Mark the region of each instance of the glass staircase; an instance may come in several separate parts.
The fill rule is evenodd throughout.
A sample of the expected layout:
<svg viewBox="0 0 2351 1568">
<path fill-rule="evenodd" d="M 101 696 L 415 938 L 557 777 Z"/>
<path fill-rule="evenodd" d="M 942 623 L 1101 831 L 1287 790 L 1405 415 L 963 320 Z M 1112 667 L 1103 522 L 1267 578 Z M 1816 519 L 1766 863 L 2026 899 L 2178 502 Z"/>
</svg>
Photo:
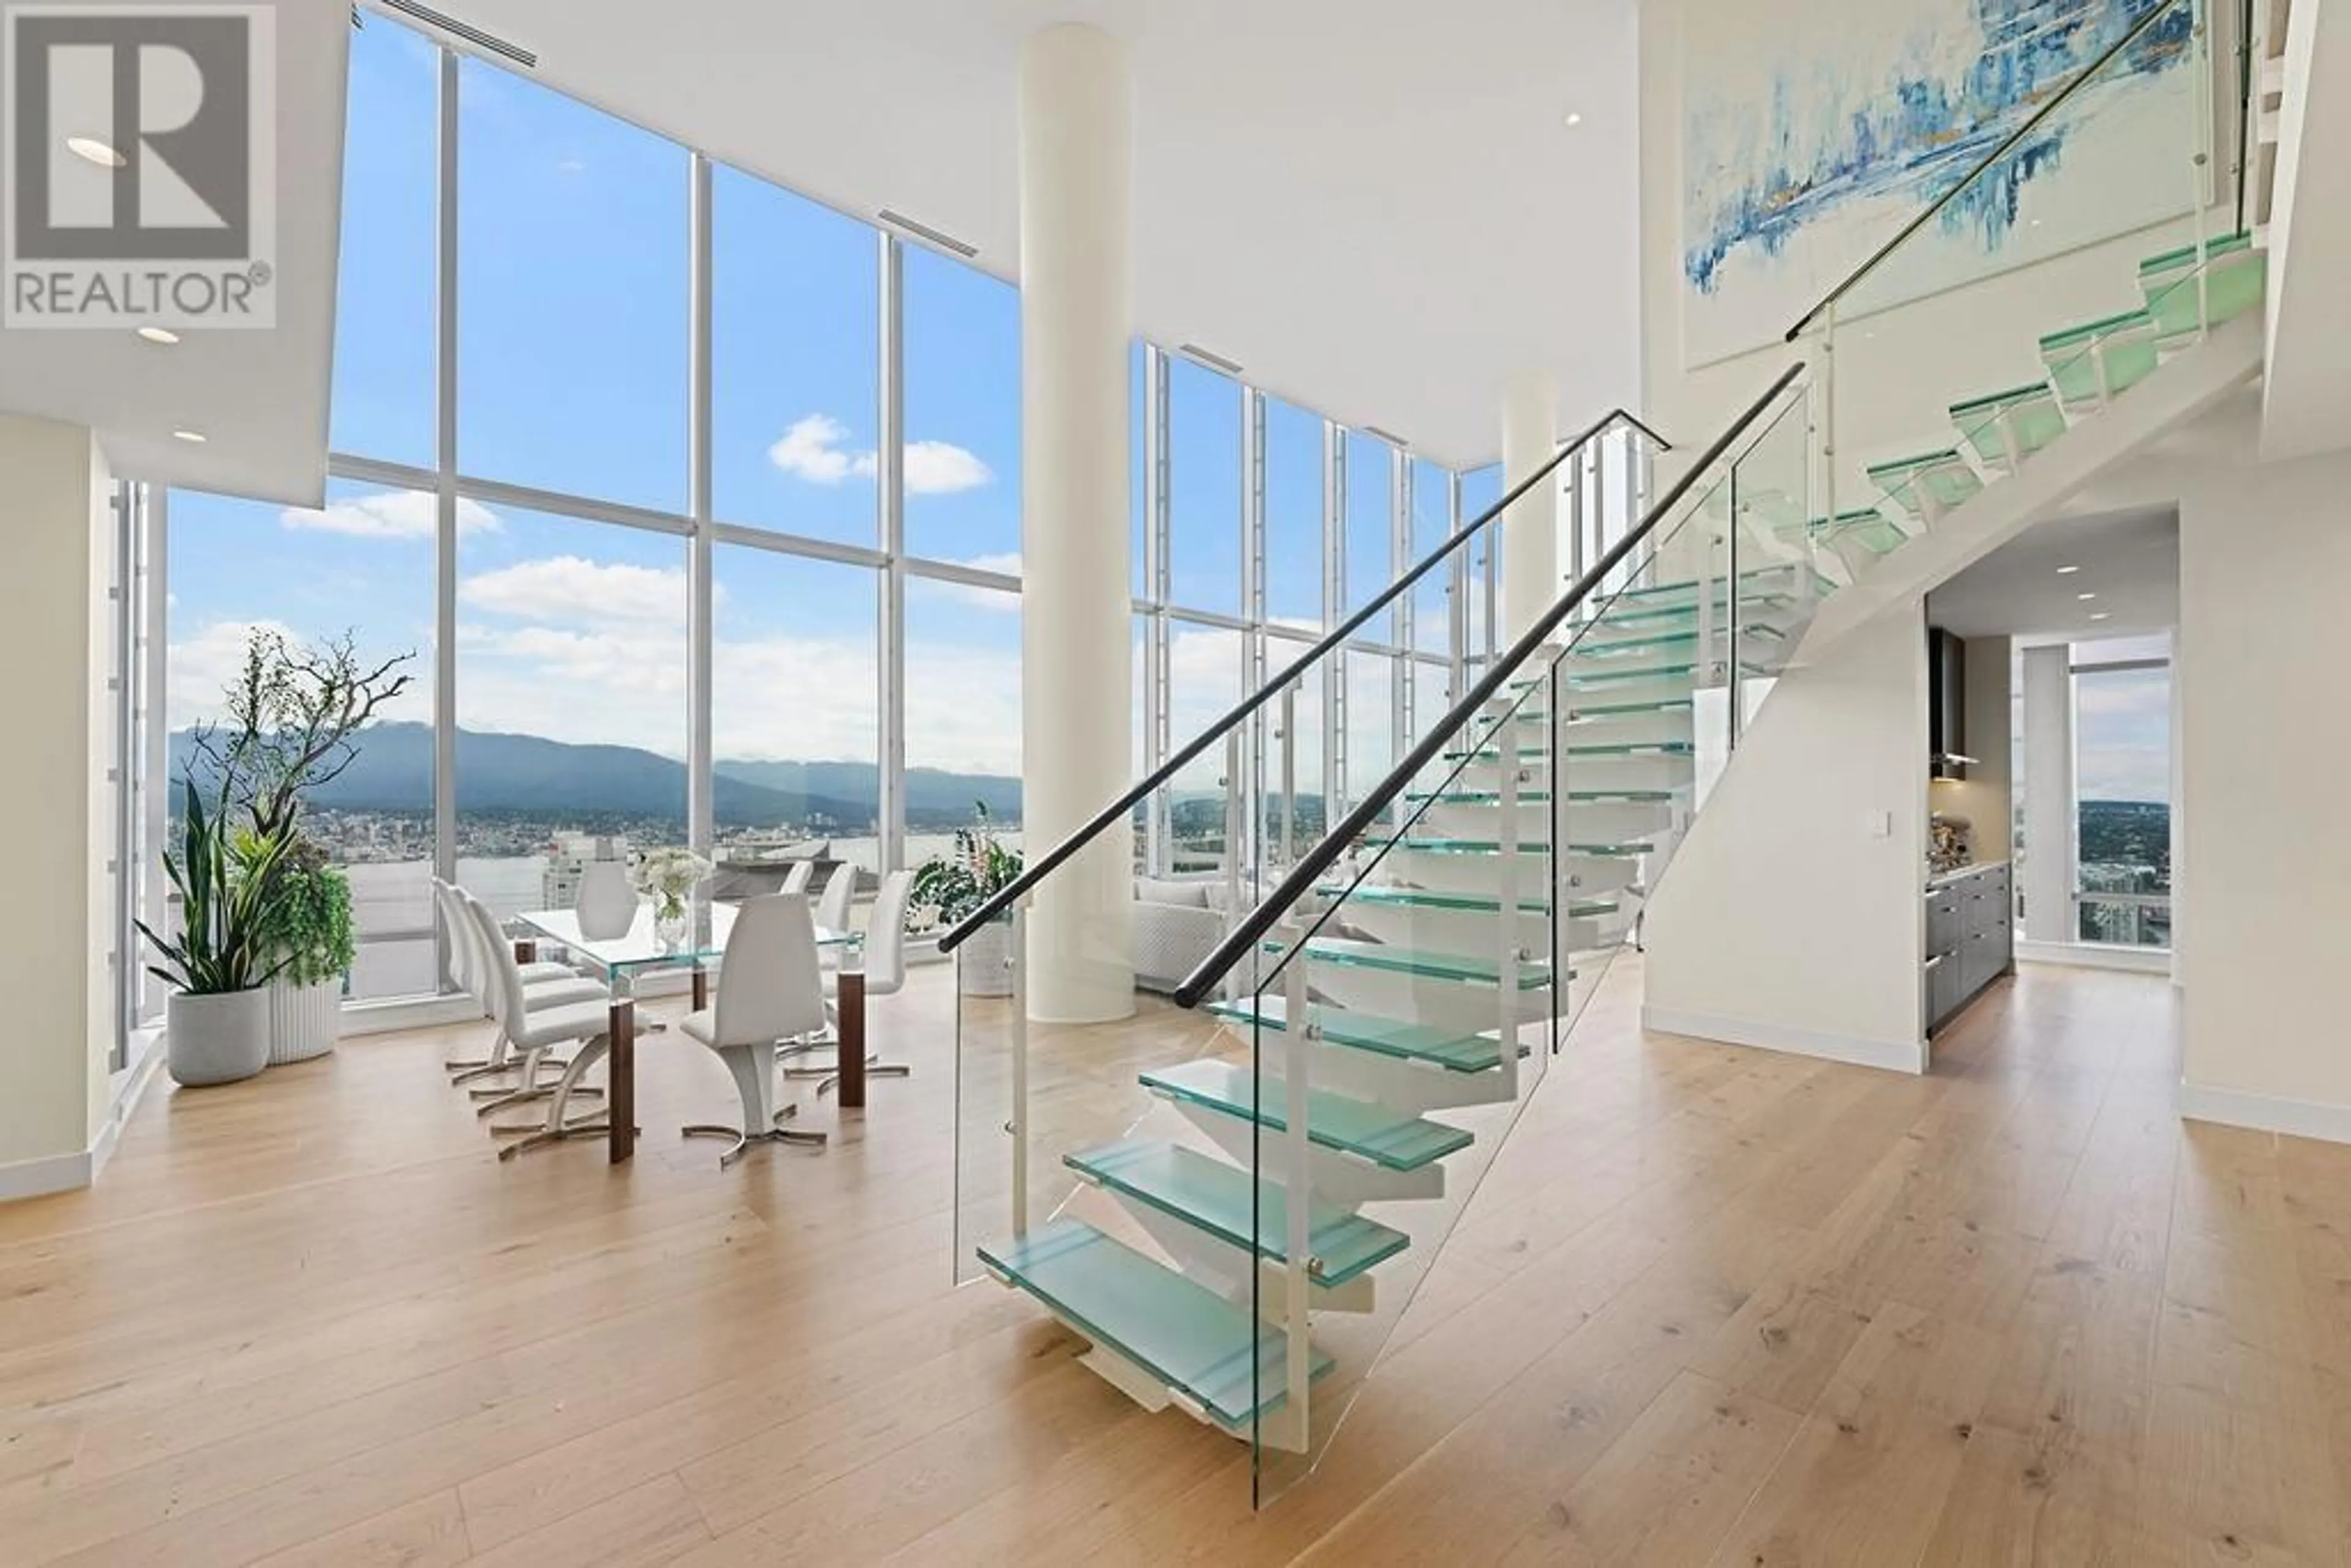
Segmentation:
<svg viewBox="0 0 2351 1568">
<path fill-rule="evenodd" d="M 1487 1168 L 1616 958 L 1638 939 L 1642 909 L 1740 737 L 1761 716 L 1819 607 L 1931 530 L 1967 528 L 1970 506 L 2262 298 L 2264 256 L 2242 234 L 2165 250 L 2118 280 L 2112 312 L 2038 339 L 2041 380 L 1951 402 L 1948 425 L 1898 455 L 1841 472 L 1827 434 L 1834 310 L 1804 361 L 1784 371 L 1541 619 L 1481 662 L 1482 672 L 1379 786 L 1361 793 L 1320 842 L 1291 855 L 1301 771 L 1297 696 L 1344 647 L 1345 626 L 1189 747 L 1226 747 L 1228 836 L 1220 940 L 1170 998 L 1139 998 L 1134 1019 L 1090 1026 L 1030 1023 L 1023 977 L 1038 956 L 1032 902 L 1062 865 L 1054 856 L 946 939 L 966 981 L 1006 978 L 1009 996 L 966 995 L 958 1012 L 958 1260 L 1029 1297 L 1090 1343 L 1087 1364 L 1146 1406 L 1176 1408 L 1252 1446 L 1257 1500 L 1276 1497 L 1320 1459 Z M 1155 783 L 1148 779 L 1080 839 L 1116 835 Z M 1515 492 L 1388 591 L 1398 594 L 1502 513 Z"/>
</svg>

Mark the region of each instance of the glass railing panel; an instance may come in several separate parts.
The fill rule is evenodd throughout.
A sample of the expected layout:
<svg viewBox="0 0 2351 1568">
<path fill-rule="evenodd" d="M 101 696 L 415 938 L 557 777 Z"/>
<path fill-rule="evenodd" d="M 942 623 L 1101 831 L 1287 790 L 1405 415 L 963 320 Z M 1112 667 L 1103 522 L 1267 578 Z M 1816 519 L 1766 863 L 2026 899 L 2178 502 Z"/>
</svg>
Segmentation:
<svg viewBox="0 0 2351 1568">
<path fill-rule="evenodd" d="M 1634 926 L 1694 802 L 1694 699 L 1729 676 L 1708 666 L 1706 648 L 1732 643 L 1733 578 L 1709 559 L 1729 560 L 1739 462 L 1754 463 L 1754 481 L 1803 493 L 1802 388 L 1792 391 L 1600 580 L 1616 586 L 1571 619 L 1478 710 L 1456 721 L 1422 768 L 1229 977 L 1225 998 L 1208 1006 L 1240 1047 L 1168 1086 L 1246 1121 L 1255 1191 L 1253 1314 L 1280 1349 L 1252 1357 L 1254 1475 L 1260 1505 L 1298 1483 L 1324 1454 L 1434 1260 Z M 1794 560 L 1757 562 L 1737 591 L 1793 599 L 1802 581 Z"/>
</svg>

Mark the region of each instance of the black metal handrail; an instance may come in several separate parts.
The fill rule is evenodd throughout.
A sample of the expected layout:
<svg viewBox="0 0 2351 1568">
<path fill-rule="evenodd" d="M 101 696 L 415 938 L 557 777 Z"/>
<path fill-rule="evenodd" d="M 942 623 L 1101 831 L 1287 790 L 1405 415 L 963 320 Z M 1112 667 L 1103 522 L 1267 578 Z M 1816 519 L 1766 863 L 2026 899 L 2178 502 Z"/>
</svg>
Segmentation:
<svg viewBox="0 0 2351 1568">
<path fill-rule="evenodd" d="M 1801 361 L 1788 367 L 1707 449 L 1656 504 L 1490 666 L 1479 681 L 1328 834 L 1289 870 L 1281 883 L 1228 932 L 1173 993 L 1173 1000 L 1186 1008 L 1196 1007 L 1364 833 L 1416 775 L 1465 729 L 1562 622 L 1599 589 L 1606 576 L 1651 534 L 1735 443 L 1770 408 L 1805 369 Z"/>
<path fill-rule="evenodd" d="M 1966 174 L 1915 216 L 1832 288 L 1785 332 L 1783 341 L 1794 342 L 1810 325 L 1869 275 L 1959 195 L 2024 141 L 2034 130 L 2153 27 L 2154 24 L 2184 0 L 2163 0 L 2032 114 Z"/>
<path fill-rule="evenodd" d="M 984 902 L 938 939 L 938 951 L 950 952 L 1073 856 L 1108 827 L 1124 819 L 1135 805 L 1166 784 L 1213 744 L 1266 704 L 1412 587 L 1450 554 L 1485 528 L 1572 456 L 1615 423 L 1623 423 L 1643 433 L 1663 451 L 1673 445 L 1631 413 L 1619 406 L 1589 426 L 1477 518 L 1454 534 L 1384 591 L 1175 753 L 1159 767 Z"/>
</svg>

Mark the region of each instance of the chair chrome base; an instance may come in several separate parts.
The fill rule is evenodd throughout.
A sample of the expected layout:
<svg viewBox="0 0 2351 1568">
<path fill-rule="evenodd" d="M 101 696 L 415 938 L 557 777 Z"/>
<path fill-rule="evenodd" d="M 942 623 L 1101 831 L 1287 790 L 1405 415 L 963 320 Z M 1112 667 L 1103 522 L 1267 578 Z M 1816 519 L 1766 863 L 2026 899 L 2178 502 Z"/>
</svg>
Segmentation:
<svg viewBox="0 0 2351 1568">
<path fill-rule="evenodd" d="M 725 1169 L 742 1157 L 752 1143 L 772 1142 L 808 1146 L 824 1146 L 829 1135 L 821 1132 L 808 1132 L 777 1126 L 754 1134 L 728 1126 L 714 1124 L 692 1124 L 681 1128 L 682 1137 L 722 1137 L 733 1140 L 732 1146 L 720 1155 L 719 1168 Z M 797 1105 L 788 1105 L 776 1113 L 775 1121 L 779 1123 L 797 1115 Z"/>
<path fill-rule="evenodd" d="M 492 1132 L 519 1137 L 497 1150 L 500 1162 L 510 1161 L 528 1150 L 581 1136 L 604 1136 L 611 1131 L 609 1113 L 598 1112 L 551 1128 L 540 1124 L 512 1127 L 494 1126 Z"/>
<path fill-rule="evenodd" d="M 909 1065 L 883 1063 L 877 1055 L 868 1055 L 865 1066 L 866 1076 L 870 1078 L 906 1079 L 911 1077 L 912 1070 Z M 826 1070 L 827 1074 L 818 1083 L 816 1092 L 821 1097 L 837 1087 L 840 1074 L 837 1068 Z"/>
<path fill-rule="evenodd" d="M 560 1087 L 560 1079 L 525 1088 L 511 1088 L 487 1092 L 475 1091 L 475 1097 L 485 1102 L 475 1106 L 477 1116 L 486 1117 L 511 1106 L 544 1101 L 553 1096 Z M 574 1097 L 601 1098 L 605 1091 L 590 1084 L 572 1087 L 570 1092 Z"/>
</svg>

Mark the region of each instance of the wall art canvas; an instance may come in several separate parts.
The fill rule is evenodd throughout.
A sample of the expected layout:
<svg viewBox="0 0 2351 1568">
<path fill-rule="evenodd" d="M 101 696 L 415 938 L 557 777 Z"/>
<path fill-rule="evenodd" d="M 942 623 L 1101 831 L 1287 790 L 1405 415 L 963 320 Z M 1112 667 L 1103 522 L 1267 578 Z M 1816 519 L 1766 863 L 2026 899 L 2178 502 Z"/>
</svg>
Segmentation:
<svg viewBox="0 0 2351 1568">
<path fill-rule="evenodd" d="M 2160 0 L 1809 0 L 1802 5 L 1690 0 L 1682 26 L 1684 359 L 1695 367 L 1778 341 L 1794 321 L 1912 217 L 1960 181 L 2054 94 L 2128 33 Z M 2173 0 L 2163 17 L 1985 176 L 1974 182 L 1853 296 L 1845 316 L 1889 307 L 2179 215 L 2196 200 L 2193 5 Z"/>
</svg>

